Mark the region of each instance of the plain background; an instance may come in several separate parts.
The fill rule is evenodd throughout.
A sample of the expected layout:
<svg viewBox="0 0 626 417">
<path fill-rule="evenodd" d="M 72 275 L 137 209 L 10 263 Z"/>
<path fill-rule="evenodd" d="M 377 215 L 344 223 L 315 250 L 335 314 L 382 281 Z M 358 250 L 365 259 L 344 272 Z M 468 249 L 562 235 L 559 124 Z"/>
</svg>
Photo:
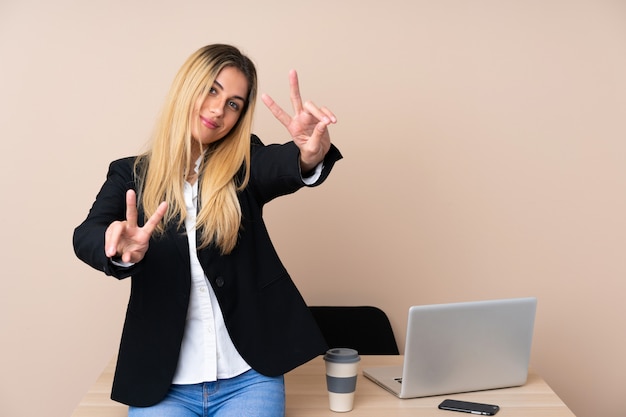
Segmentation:
<svg viewBox="0 0 626 417">
<path fill-rule="evenodd" d="M 142 151 L 174 74 L 190 53 L 207 43 L 226 42 L 239 46 L 257 63 L 261 89 L 289 110 L 288 70 L 298 68 L 304 97 L 331 108 L 340 119 L 331 136 L 345 156 L 325 185 L 269 204 L 266 216 L 276 247 L 309 304 L 378 305 L 389 313 L 400 346 L 404 346 L 407 309 L 410 305 L 536 295 L 539 301 L 531 364 L 579 417 L 623 417 L 623 390 L 626 385 L 626 304 L 623 300 L 626 289 L 626 168 L 626 2 L 615 0 L 419 0 L 294 2 L 283 0 L 202 1 L 0 0 L 0 93 L 2 233 L 0 296 L 0 414 L 4 416 L 67 416 L 116 351 L 130 283 L 115 281 L 77 261 L 71 246 L 72 229 L 83 220 L 103 180 L 110 160 Z M 254 129 L 265 142 L 284 142 L 290 138 L 260 103 Z"/>
</svg>

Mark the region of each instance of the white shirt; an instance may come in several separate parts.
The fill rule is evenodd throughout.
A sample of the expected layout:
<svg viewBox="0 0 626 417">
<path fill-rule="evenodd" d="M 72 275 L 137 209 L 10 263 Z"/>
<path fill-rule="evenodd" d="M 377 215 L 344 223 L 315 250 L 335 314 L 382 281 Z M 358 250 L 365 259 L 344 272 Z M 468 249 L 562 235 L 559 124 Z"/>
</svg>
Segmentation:
<svg viewBox="0 0 626 417">
<path fill-rule="evenodd" d="M 251 368 L 240 355 L 234 346 L 226 328 L 220 307 L 215 294 L 205 275 L 197 257 L 196 244 L 196 225 L 198 186 L 197 180 L 193 185 L 185 183 L 184 195 L 187 213 L 185 221 L 185 226 L 188 238 L 191 270 L 191 291 L 186 324 L 177 368 L 172 384 L 191 384 L 214 381 L 233 377 L 241 374 Z M 320 177 L 322 169 L 322 162 L 316 168 L 313 175 L 303 180 L 308 185 L 312 184 Z M 196 163 L 196 173 L 201 161 L 201 157 Z"/>
<path fill-rule="evenodd" d="M 177 368 L 172 384 L 191 384 L 214 381 L 218 379 L 232 378 L 250 369 L 250 367 L 243 359 L 235 348 L 226 329 L 221 310 L 214 292 L 206 277 L 197 257 L 196 244 L 196 221 L 198 185 L 197 180 L 193 186 L 185 182 L 184 194 L 187 212 L 185 226 L 188 238 L 191 270 L 191 291 L 186 324 Z"/>
</svg>

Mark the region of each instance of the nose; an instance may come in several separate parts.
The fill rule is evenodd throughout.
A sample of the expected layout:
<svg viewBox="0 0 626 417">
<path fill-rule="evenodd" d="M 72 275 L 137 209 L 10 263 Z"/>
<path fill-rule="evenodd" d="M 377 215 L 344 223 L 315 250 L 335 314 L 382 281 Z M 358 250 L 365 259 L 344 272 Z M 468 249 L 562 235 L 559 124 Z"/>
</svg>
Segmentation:
<svg viewBox="0 0 626 417">
<path fill-rule="evenodd" d="M 209 101 L 209 111 L 217 116 L 221 116 L 223 114 L 224 110 L 225 103 L 223 102 L 226 100 L 220 100 L 222 99 L 215 98 L 215 99 Z"/>
</svg>

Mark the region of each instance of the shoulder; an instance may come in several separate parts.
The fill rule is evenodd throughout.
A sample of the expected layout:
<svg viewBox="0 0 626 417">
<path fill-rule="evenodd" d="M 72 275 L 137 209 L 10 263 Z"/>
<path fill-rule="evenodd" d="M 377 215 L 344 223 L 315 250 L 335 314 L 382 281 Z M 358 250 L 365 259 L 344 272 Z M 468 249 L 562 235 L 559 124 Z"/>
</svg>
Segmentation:
<svg viewBox="0 0 626 417">
<path fill-rule="evenodd" d="M 297 158 L 299 154 L 299 150 L 293 141 L 289 141 L 285 143 L 272 143 L 264 144 L 257 135 L 251 134 L 250 144 L 252 160 L 257 159 L 276 158 L 280 159 L 285 158 L 290 159 Z"/>
<path fill-rule="evenodd" d="M 118 159 L 114 160 L 109 164 L 110 168 L 117 168 L 122 169 L 130 167 L 131 168 L 133 167 L 138 157 L 136 156 L 127 156 L 129 157 L 125 157 Z"/>
<path fill-rule="evenodd" d="M 134 172 L 136 162 L 138 158 L 137 156 L 130 156 L 114 160 L 109 164 L 109 174 L 113 173 L 117 173 L 121 174 L 130 175 Z"/>
<path fill-rule="evenodd" d="M 251 146 L 264 146 L 264 145 L 258 136 L 254 134 L 251 134 Z"/>
<path fill-rule="evenodd" d="M 134 188 L 134 184 L 136 179 L 136 164 L 137 156 L 132 156 L 130 157 L 126 157 L 114 160 L 109 165 L 106 178 L 108 183 L 118 184 L 126 189 L 129 187 Z"/>
</svg>

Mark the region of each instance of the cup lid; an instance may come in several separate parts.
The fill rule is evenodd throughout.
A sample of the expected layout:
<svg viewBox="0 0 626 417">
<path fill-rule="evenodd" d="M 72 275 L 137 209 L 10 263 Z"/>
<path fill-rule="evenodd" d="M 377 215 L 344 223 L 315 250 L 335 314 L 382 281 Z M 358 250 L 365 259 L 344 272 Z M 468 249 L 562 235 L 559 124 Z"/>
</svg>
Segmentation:
<svg viewBox="0 0 626 417">
<path fill-rule="evenodd" d="M 324 360 L 341 363 L 351 363 L 361 361 L 357 351 L 353 349 L 349 348 L 332 348 L 327 351 L 324 357 Z"/>
</svg>

